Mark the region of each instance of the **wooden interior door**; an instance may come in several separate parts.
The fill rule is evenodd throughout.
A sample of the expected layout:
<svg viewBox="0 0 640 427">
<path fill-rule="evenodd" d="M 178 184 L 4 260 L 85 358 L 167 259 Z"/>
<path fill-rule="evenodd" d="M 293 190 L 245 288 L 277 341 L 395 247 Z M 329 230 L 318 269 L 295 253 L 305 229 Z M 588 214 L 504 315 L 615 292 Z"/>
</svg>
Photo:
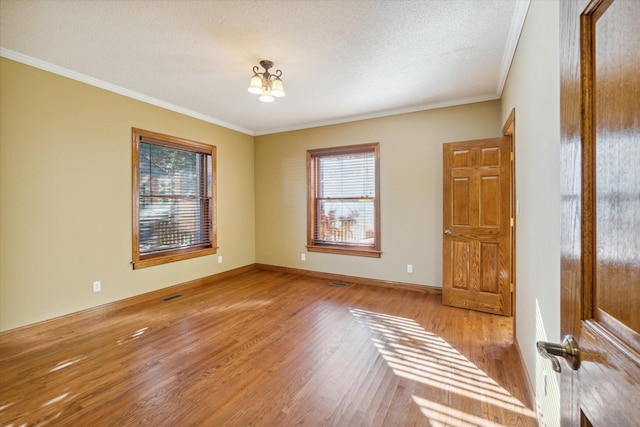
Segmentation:
<svg viewBox="0 0 640 427">
<path fill-rule="evenodd" d="M 568 0 L 561 3 L 561 161 L 562 175 L 561 332 L 574 335 L 580 351 L 580 364 L 575 371 L 562 362 L 561 392 L 563 425 L 580 426 L 640 426 L 640 70 L 640 2 L 628 0 Z"/>
<path fill-rule="evenodd" d="M 511 137 L 447 143 L 443 145 L 443 304 L 503 315 L 511 315 L 512 306 L 511 289 Z"/>
</svg>

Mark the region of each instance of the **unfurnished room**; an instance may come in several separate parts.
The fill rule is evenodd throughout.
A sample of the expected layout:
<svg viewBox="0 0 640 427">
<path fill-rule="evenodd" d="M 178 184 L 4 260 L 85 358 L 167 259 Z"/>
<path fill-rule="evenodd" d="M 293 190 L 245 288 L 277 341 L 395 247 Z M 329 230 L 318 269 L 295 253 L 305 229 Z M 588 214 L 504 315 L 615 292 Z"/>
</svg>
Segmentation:
<svg viewBox="0 0 640 427">
<path fill-rule="evenodd" d="M 640 2 L 631 0 L 0 0 L 0 426 L 453 426 L 638 426 L 640 393 L 640 167 Z"/>
</svg>

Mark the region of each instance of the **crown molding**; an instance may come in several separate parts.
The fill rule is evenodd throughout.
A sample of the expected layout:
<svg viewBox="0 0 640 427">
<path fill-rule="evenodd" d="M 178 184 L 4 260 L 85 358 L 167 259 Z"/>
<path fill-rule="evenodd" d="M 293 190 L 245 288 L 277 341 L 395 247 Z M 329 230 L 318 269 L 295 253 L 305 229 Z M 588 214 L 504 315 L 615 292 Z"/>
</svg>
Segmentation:
<svg viewBox="0 0 640 427">
<path fill-rule="evenodd" d="M 0 48 L 0 56 L 18 62 L 74 80 L 137 100 L 149 104 L 194 118 L 219 126 L 243 133 L 251 136 L 255 136 L 255 132 L 179 106 L 112 84 L 77 72 L 31 57 L 27 55 L 4 48 Z"/>
</svg>

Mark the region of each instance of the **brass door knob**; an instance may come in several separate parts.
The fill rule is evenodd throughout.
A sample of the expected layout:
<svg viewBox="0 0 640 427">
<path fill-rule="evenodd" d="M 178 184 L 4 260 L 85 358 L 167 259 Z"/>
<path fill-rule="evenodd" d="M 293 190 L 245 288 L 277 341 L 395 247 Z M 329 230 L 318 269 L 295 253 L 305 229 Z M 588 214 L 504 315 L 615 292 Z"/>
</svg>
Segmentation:
<svg viewBox="0 0 640 427">
<path fill-rule="evenodd" d="M 557 372 L 561 372 L 561 366 L 556 356 L 563 357 L 567 362 L 572 370 L 577 370 L 580 364 L 579 353 L 579 348 L 576 341 L 572 335 L 565 335 L 561 344 L 538 341 L 536 345 L 539 354 L 543 357 L 551 361 L 553 370 Z"/>
</svg>

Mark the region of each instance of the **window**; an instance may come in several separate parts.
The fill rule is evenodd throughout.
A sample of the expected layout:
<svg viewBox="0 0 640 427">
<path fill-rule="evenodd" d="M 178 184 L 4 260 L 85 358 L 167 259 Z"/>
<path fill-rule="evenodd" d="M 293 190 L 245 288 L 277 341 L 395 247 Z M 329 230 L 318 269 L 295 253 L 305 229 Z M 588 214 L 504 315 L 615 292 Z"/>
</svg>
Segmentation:
<svg viewBox="0 0 640 427">
<path fill-rule="evenodd" d="M 215 177 L 216 147 L 134 128 L 132 132 L 133 140 L 132 160 L 133 228 L 133 265 L 135 269 L 216 253 Z"/>
<path fill-rule="evenodd" d="M 307 247 L 309 251 L 335 253 L 363 256 L 380 257 L 379 182 L 379 143 L 325 149 L 309 150 L 307 154 L 307 164 L 309 180 L 308 191 L 308 238 Z"/>
</svg>

